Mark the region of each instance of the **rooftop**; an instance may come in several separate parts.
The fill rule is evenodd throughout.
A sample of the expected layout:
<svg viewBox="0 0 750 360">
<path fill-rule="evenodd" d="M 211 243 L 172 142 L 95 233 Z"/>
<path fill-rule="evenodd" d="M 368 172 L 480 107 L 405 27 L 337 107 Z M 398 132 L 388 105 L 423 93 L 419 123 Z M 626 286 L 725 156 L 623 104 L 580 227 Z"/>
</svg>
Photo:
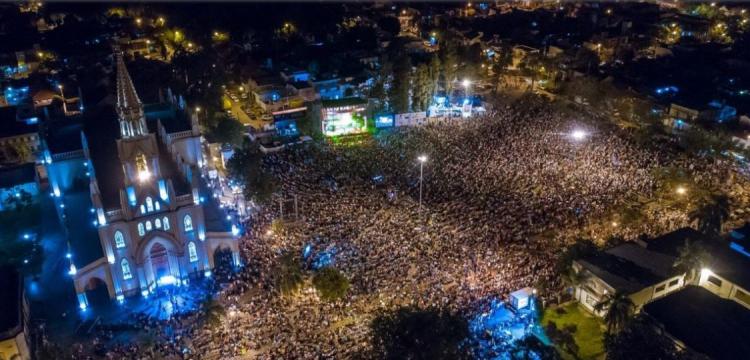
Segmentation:
<svg viewBox="0 0 750 360">
<path fill-rule="evenodd" d="M 607 252 L 599 252 L 591 256 L 578 260 L 581 265 L 597 277 L 616 290 L 624 291 L 628 293 L 634 293 L 646 287 L 657 283 L 665 279 L 666 277 L 655 274 L 650 270 L 641 266 L 630 260 L 616 256 Z"/>
<path fill-rule="evenodd" d="M 744 358 L 750 351 L 750 344 L 747 340 L 750 336 L 750 310 L 730 300 L 723 299 L 700 287 L 690 286 L 646 305 L 643 310 L 653 318 L 661 323 L 669 334 L 678 339 L 690 348 L 718 360 Z"/>
</svg>

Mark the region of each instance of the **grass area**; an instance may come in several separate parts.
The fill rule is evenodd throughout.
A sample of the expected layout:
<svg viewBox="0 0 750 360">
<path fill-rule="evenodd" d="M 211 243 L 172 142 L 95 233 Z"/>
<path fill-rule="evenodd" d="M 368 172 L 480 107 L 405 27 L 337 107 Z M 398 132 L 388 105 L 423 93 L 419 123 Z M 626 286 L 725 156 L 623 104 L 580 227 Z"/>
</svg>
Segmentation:
<svg viewBox="0 0 750 360">
<path fill-rule="evenodd" d="M 556 307 L 551 307 L 546 309 L 542 317 L 542 324 L 545 328 L 549 322 L 555 322 L 558 328 L 562 328 L 568 325 L 574 325 L 578 328 L 574 335 L 575 341 L 579 348 L 578 354 L 578 358 L 583 359 L 603 359 L 605 355 L 603 341 L 604 332 L 603 323 L 600 319 L 582 309 L 576 302 L 572 302 Z M 573 358 L 568 354 L 561 351 L 560 352 L 564 359 Z"/>
</svg>

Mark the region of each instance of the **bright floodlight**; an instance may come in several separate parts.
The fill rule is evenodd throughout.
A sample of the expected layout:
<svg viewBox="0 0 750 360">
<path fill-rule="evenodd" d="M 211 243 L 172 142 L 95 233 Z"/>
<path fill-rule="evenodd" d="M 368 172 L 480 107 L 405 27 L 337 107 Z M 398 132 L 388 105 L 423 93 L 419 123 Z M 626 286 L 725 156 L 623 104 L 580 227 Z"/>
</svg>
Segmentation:
<svg viewBox="0 0 750 360">
<path fill-rule="evenodd" d="M 150 172 L 146 170 L 143 170 L 138 172 L 138 178 L 140 182 L 143 182 L 150 179 L 151 175 L 151 173 Z"/>
<path fill-rule="evenodd" d="M 676 193 L 679 195 L 684 195 L 687 191 L 686 187 L 680 186 L 678 188 L 677 186 Z"/>
<path fill-rule="evenodd" d="M 471 82 L 470 80 L 466 79 L 465 78 L 462 82 L 462 86 L 465 88 L 468 88 L 470 86 Z"/>
<path fill-rule="evenodd" d="M 425 155 L 421 155 L 417 158 L 418 160 L 419 161 L 423 163 L 427 161 L 427 157 Z"/>
<path fill-rule="evenodd" d="M 588 135 L 586 131 L 578 129 L 572 131 L 571 136 L 573 139 L 579 141 L 585 139 L 587 136 Z"/>
</svg>

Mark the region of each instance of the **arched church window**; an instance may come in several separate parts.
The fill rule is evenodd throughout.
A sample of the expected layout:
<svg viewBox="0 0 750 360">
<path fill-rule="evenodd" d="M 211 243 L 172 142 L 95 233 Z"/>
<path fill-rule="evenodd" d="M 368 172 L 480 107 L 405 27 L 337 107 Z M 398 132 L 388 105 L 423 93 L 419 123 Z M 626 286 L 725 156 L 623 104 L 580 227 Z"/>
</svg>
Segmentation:
<svg viewBox="0 0 750 360">
<path fill-rule="evenodd" d="M 146 231 L 151 231 L 152 229 L 152 225 L 151 221 L 146 221 L 145 226 L 146 227 Z"/>
<path fill-rule="evenodd" d="M 157 218 L 157 219 L 154 220 L 154 225 L 156 229 L 160 229 L 162 225 L 162 224 L 161 220 Z"/>
<path fill-rule="evenodd" d="M 198 257 L 195 243 L 194 242 L 190 242 L 188 245 L 189 259 L 190 262 L 194 262 L 198 261 Z"/>
<path fill-rule="evenodd" d="M 169 220 L 166 216 L 165 218 L 164 216 L 163 221 L 164 230 L 169 230 L 170 228 Z"/>
<path fill-rule="evenodd" d="M 132 278 L 132 275 L 129 263 L 127 259 L 123 259 L 121 263 L 121 266 L 123 275 L 123 279 L 128 280 Z"/>
<path fill-rule="evenodd" d="M 189 232 L 193 230 L 193 224 L 191 216 L 188 214 L 186 215 L 185 215 L 183 220 L 184 224 L 184 230 L 185 232 Z"/>
<path fill-rule="evenodd" d="M 154 207 L 156 211 L 159 211 L 160 209 L 160 203 L 158 200 L 154 202 Z"/>
<path fill-rule="evenodd" d="M 123 236 L 122 232 L 118 230 L 118 231 L 115 232 L 114 237 L 116 248 L 124 248 L 125 246 L 124 236 Z"/>
<path fill-rule="evenodd" d="M 146 197 L 146 207 L 148 212 L 150 212 L 154 211 L 153 201 L 151 197 Z"/>
<path fill-rule="evenodd" d="M 138 232 L 140 236 L 141 236 L 145 235 L 145 231 L 143 223 L 139 223 L 138 226 Z"/>
<path fill-rule="evenodd" d="M 144 205 L 142 204 L 141 203 L 140 208 L 141 214 L 145 214 L 146 213 L 146 209 Z"/>
<path fill-rule="evenodd" d="M 142 154 L 138 154 L 135 158 L 135 162 L 137 174 L 140 181 L 144 181 L 150 178 L 150 174 L 147 163 L 146 157 Z"/>
</svg>

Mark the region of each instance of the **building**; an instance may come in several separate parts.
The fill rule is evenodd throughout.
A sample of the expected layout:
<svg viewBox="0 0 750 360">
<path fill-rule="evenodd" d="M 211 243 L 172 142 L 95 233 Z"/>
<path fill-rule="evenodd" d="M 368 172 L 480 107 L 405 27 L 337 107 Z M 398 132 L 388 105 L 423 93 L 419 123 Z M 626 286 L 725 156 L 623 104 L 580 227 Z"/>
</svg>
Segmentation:
<svg viewBox="0 0 750 360">
<path fill-rule="evenodd" d="M 683 289 L 646 305 L 643 310 L 647 317 L 655 322 L 658 329 L 675 343 L 678 348 L 700 353 L 716 360 L 731 360 L 743 358 L 750 352 L 750 344 L 747 340 L 750 335 L 750 310 L 732 301 L 720 298 L 707 289 L 697 286 L 688 286 Z"/>
<path fill-rule="evenodd" d="M 594 307 L 609 293 L 620 291 L 629 294 L 637 309 L 649 302 L 679 289 L 683 286 L 685 281 L 684 274 L 676 273 L 673 268 L 674 257 L 650 250 L 640 244 L 634 243 L 625 243 L 614 247 L 574 261 L 573 268 L 576 272 L 584 272 L 588 275 L 585 282 L 574 289 L 574 297 L 589 311 L 596 313 Z"/>
<path fill-rule="evenodd" d="M 38 117 L 28 108 L 13 106 L 0 108 L 0 166 L 5 165 L 17 165 L 36 161 L 35 160 L 40 147 L 40 140 L 38 132 Z"/>
<path fill-rule="evenodd" d="M 3 294 L 0 298 L 0 337 L 0 359 L 19 360 L 26 360 L 31 359 L 31 352 L 29 344 L 29 333 L 28 329 L 29 307 L 24 290 L 22 277 L 15 269 L 8 267 L 2 267 L 0 270 L 0 286 L 3 290 Z"/>
<path fill-rule="evenodd" d="M 140 100 L 124 63 L 122 53 L 117 53 L 116 58 L 117 91 L 115 109 L 119 129 L 114 154 L 92 151 L 85 133 L 80 132 L 81 149 L 54 154 L 50 145 L 45 152 L 45 161 L 53 196 L 58 204 L 61 219 L 77 225 L 68 231 L 75 232 L 87 225 L 86 216 L 92 216 L 97 239 L 93 240 L 88 234 L 70 234 L 69 273 L 73 278 L 80 308 L 85 310 L 90 304 L 88 293 L 104 287 L 109 298 L 124 301 L 127 296 L 138 295 L 147 296 L 158 287 L 187 285 L 190 280 L 211 275 L 217 252 L 231 252 L 232 265 L 240 265 L 236 225 L 229 231 L 212 231 L 208 228 L 199 189 L 201 168 L 205 163 L 202 156 L 197 119 L 194 115 L 189 122 L 175 114 L 174 103 L 145 107 Z M 88 178 L 88 202 L 80 188 L 80 180 L 70 179 L 70 173 L 77 173 L 76 178 Z M 180 106 L 184 111 L 184 101 L 179 101 Z M 85 211 L 88 203 L 92 213 Z"/>
<path fill-rule="evenodd" d="M 688 285 L 693 285 L 703 288 L 718 297 L 730 300 L 750 310 L 750 250 L 750 225 L 732 232 L 728 242 L 710 241 L 693 228 L 683 228 L 650 240 L 625 243 L 574 261 L 573 268 L 576 272 L 584 271 L 588 275 L 583 283 L 575 287 L 575 298 L 587 309 L 594 312 L 594 306 L 608 293 L 615 291 L 623 291 L 630 295 L 638 311 L 645 305 L 684 288 Z M 711 262 L 701 269 L 695 278 L 690 278 L 688 274 L 677 272 L 673 265 L 686 241 L 698 243 L 705 247 L 711 257 Z"/>
</svg>

